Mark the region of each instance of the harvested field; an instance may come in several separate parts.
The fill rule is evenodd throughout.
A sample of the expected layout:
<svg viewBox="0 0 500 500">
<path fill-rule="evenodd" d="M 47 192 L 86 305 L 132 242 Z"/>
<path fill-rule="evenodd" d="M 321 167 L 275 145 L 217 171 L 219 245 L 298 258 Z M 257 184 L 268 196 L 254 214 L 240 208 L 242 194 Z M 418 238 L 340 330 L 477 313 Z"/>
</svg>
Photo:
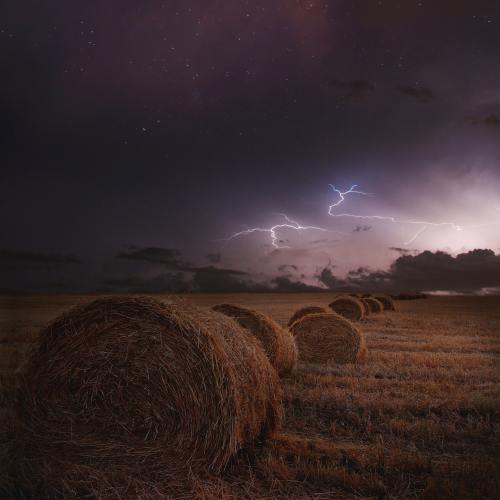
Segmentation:
<svg viewBox="0 0 500 500">
<path fill-rule="evenodd" d="M 366 498 L 491 499 L 500 497 L 500 449 L 500 297 L 430 297 L 426 300 L 396 301 L 396 311 L 367 317 L 355 325 L 364 332 L 368 351 L 367 360 L 361 364 L 299 364 L 294 376 L 284 380 L 285 419 L 282 433 L 274 440 L 244 450 L 222 475 L 186 476 L 185 498 Z M 11 381 L 14 368 L 24 358 L 32 332 L 70 306 L 88 298 L 79 296 L 38 296 L 32 297 L 0 297 L 0 325 L 2 338 L 0 362 L 3 375 Z M 236 302 L 266 314 L 285 327 L 294 311 L 305 305 L 327 306 L 333 297 L 327 294 L 190 295 L 186 299 L 207 308 L 221 302 Z M 137 488 L 144 498 L 161 498 L 143 485 Z M 165 485 L 156 485 L 159 491 L 169 491 Z"/>
</svg>

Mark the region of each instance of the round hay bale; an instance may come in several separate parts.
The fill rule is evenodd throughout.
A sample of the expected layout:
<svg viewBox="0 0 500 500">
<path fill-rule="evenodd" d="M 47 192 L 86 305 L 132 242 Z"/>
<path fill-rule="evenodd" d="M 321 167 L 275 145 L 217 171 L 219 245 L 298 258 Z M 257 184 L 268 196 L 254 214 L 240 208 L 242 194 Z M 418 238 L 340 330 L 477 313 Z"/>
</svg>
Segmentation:
<svg viewBox="0 0 500 500">
<path fill-rule="evenodd" d="M 364 298 L 359 298 L 359 300 L 361 303 L 363 307 L 364 317 L 369 316 L 371 313 L 371 311 L 368 304 L 366 303 Z"/>
<path fill-rule="evenodd" d="M 301 361 L 313 363 L 327 363 L 331 362 L 342 363 L 351 363 L 364 360 L 366 356 L 366 349 L 364 337 L 360 330 L 348 320 L 340 315 L 329 313 L 308 314 L 293 324 L 291 330 L 296 340 Z"/>
<path fill-rule="evenodd" d="M 294 339 L 290 332 L 280 326 L 270 318 L 257 311 L 236 305 L 228 304 L 220 304 L 213 307 L 214 311 L 219 312 L 233 319 L 241 326 L 253 334 L 261 343 L 268 356 L 271 363 L 276 369 L 279 375 L 286 375 L 290 373 L 295 369 L 297 361 L 297 350 Z"/>
<path fill-rule="evenodd" d="M 175 470 L 184 467 L 220 472 L 236 452 L 245 445 L 273 433 L 280 427 L 282 410 L 280 385 L 275 372 L 258 341 L 232 321 L 221 315 L 180 304 L 163 304 L 151 298 L 117 297 L 98 300 L 75 308 L 57 319 L 40 333 L 39 343 L 19 373 L 15 407 L 15 430 L 13 472 L 18 487 L 29 492 L 29 497 L 43 498 L 68 497 L 93 496 L 92 478 L 109 481 L 111 491 L 118 491 L 129 484 L 123 478 L 144 480 L 152 485 L 175 478 Z"/>
<path fill-rule="evenodd" d="M 394 301 L 391 296 L 385 295 L 376 295 L 374 298 L 381 302 L 384 310 L 394 311 L 395 309 Z"/>
<path fill-rule="evenodd" d="M 370 313 L 375 314 L 381 313 L 384 309 L 382 303 L 376 299 L 372 297 L 367 297 L 369 298 L 363 298 L 362 301 L 369 309 Z"/>
<path fill-rule="evenodd" d="M 324 307 L 316 306 L 306 306 L 297 310 L 291 317 L 288 323 L 288 327 L 289 327 L 296 321 L 309 314 L 318 313 L 322 313 L 327 312 L 325 308 Z"/>
<path fill-rule="evenodd" d="M 349 296 L 339 296 L 334 299 L 328 306 L 336 313 L 352 321 L 358 321 L 362 319 L 364 315 L 364 307 L 362 303 L 359 299 Z"/>
</svg>

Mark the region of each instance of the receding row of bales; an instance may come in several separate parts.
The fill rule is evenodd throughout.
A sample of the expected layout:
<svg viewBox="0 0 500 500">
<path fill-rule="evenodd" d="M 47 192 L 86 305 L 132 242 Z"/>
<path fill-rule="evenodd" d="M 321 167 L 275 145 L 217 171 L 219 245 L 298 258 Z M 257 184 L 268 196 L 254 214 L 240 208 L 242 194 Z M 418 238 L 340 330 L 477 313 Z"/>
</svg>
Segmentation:
<svg viewBox="0 0 500 500">
<path fill-rule="evenodd" d="M 365 359 L 367 351 L 362 330 L 335 309 L 340 302 L 344 314 L 351 310 L 340 298 L 333 301 L 329 310 L 314 306 L 297 311 L 285 329 L 260 312 L 224 303 L 207 310 L 179 302 L 167 304 L 148 297 L 110 297 L 75 307 L 51 323 L 40 332 L 36 346 L 17 374 L 16 388 L 12 396 L 7 474 L 14 493 L 24 498 L 125 497 L 142 496 L 130 486 L 137 481 L 154 491 L 159 483 L 175 484 L 188 473 L 221 473 L 239 450 L 272 437 L 280 430 L 283 416 L 281 376 L 292 377 L 298 361 L 309 363 L 353 363 Z M 361 299 L 351 298 L 362 310 L 361 319 L 366 313 Z"/>
<path fill-rule="evenodd" d="M 377 314 L 386 310 L 390 311 L 395 310 L 394 303 L 390 297 L 382 296 L 372 296 L 360 297 L 353 295 L 342 295 L 336 297 L 329 305 L 329 309 L 318 306 L 306 306 L 296 311 L 289 320 L 288 325 L 296 341 L 300 360 L 309 363 L 353 363 L 365 360 L 367 355 L 366 343 L 361 329 L 357 327 L 355 323 L 372 314 Z"/>
<path fill-rule="evenodd" d="M 350 320 L 356 322 L 372 314 L 377 314 L 386 311 L 394 311 L 395 307 L 393 299 L 389 296 L 383 295 L 376 295 L 374 296 L 367 294 L 361 296 L 356 294 L 338 296 L 328 305 L 333 311 Z"/>
</svg>

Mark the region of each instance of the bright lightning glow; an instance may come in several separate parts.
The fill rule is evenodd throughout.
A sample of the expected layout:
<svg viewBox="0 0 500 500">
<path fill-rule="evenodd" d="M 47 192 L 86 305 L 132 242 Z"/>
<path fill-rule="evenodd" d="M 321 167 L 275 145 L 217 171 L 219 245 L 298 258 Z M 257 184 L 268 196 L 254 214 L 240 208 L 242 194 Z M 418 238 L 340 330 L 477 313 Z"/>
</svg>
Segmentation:
<svg viewBox="0 0 500 500">
<path fill-rule="evenodd" d="M 403 245 L 409 245 L 419 238 L 419 236 L 431 227 L 438 228 L 448 228 L 459 232 L 469 229 L 486 226 L 500 224 L 499 220 L 473 226 L 464 226 L 451 222 L 435 222 L 416 219 L 405 219 L 392 216 L 374 215 L 364 215 L 349 213 L 334 213 L 335 209 L 344 203 L 350 195 L 373 196 L 373 193 L 364 192 L 358 189 L 358 185 L 352 185 L 348 190 L 342 191 L 330 183 L 331 188 L 338 196 L 338 200 L 330 205 L 328 211 L 328 216 L 339 218 L 347 218 L 384 221 L 398 224 L 419 226 L 417 232 Z M 305 231 L 312 230 L 324 232 L 338 233 L 346 235 L 347 233 L 316 226 L 303 226 L 298 222 L 289 218 L 285 213 L 277 214 L 284 219 L 284 222 L 272 226 L 268 228 L 256 227 L 243 230 L 233 234 L 223 241 L 228 241 L 255 233 L 267 233 L 270 237 L 271 244 L 274 248 L 278 249 L 291 248 L 286 245 L 282 245 L 279 235 L 279 231 L 289 229 L 297 231 Z M 500 207 L 495 207 L 496 210 L 500 211 Z"/>
<path fill-rule="evenodd" d="M 315 226 L 303 226 L 299 223 L 291 219 L 285 214 L 277 214 L 284 218 L 285 222 L 280 224 L 277 224 L 269 228 L 262 228 L 258 227 L 252 228 L 235 233 L 228 238 L 226 238 L 226 242 L 239 237 L 258 232 L 270 234 L 271 239 L 271 243 L 274 248 L 278 249 L 289 248 L 288 246 L 280 246 L 280 239 L 277 232 L 283 229 L 291 229 L 299 231 L 308 230 L 313 230 L 325 232 L 333 232 L 324 228 Z"/>
<path fill-rule="evenodd" d="M 328 214 L 333 217 L 351 218 L 367 220 L 376 220 L 385 221 L 402 224 L 409 224 L 422 226 L 417 232 L 405 245 L 407 245 L 413 242 L 426 230 L 428 226 L 439 227 L 443 227 L 447 226 L 457 231 L 462 231 L 464 227 L 452 222 L 435 222 L 415 220 L 400 219 L 392 216 L 370 215 L 362 215 L 347 213 L 334 214 L 332 210 L 342 204 L 345 200 L 347 195 L 352 194 L 358 194 L 367 196 L 372 194 L 357 190 L 356 191 L 357 185 L 353 185 L 349 190 L 342 192 L 330 184 L 330 187 L 339 195 L 340 199 L 335 203 L 329 206 Z"/>
</svg>

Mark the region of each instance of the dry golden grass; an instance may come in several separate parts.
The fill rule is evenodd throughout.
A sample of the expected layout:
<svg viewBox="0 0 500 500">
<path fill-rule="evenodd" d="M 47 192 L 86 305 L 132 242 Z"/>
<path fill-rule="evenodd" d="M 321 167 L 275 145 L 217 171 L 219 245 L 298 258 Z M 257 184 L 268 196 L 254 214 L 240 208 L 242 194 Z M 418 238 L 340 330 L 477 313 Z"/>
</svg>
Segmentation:
<svg viewBox="0 0 500 500">
<path fill-rule="evenodd" d="M 366 498 L 491 499 L 500 497 L 500 297 L 436 297 L 425 300 L 396 301 L 396 310 L 365 318 L 357 326 L 364 332 L 368 349 L 367 361 L 362 364 L 326 365 L 300 364 L 294 376 L 284 381 L 285 417 L 283 434 L 266 445 L 244 450 L 221 476 L 183 476 L 186 484 L 181 498 L 227 499 L 238 498 Z M 25 339 L 42 324 L 84 297 L 68 296 L 0 298 L 1 338 L 10 337 L 7 343 L 0 342 L 1 369 L 10 379 L 15 365 L 22 359 L 29 344 Z M 333 298 L 327 294 L 286 294 L 274 295 L 242 294 L 238 295 L 197 295 L 187 299 L 207 308 L 222 302 L 236 302 L 269 315 L 284 327 L 294 311 L 305 305 L 326 306 Z M 156 491 L 138 483 L 136 498 L 158 498 L 171 492 L 166 484 L 156 484 Z"/>
</svg>

